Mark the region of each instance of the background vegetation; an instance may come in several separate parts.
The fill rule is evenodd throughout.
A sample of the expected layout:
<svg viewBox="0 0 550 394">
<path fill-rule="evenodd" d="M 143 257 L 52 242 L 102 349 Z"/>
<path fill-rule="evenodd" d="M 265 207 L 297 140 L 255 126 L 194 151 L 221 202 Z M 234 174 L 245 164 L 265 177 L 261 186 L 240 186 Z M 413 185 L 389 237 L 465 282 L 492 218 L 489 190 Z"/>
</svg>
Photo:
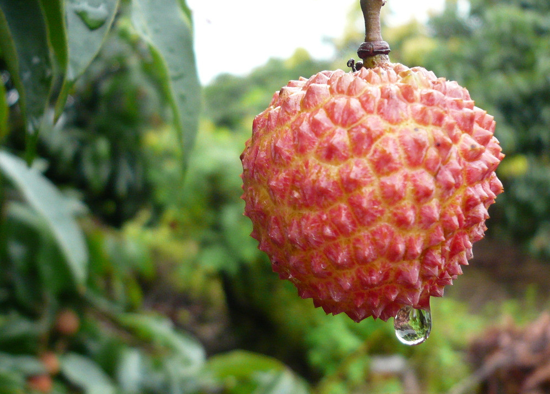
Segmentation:
<svg viewBox="0 0 550 394">
<path fill-rule="evenodd" d="M 0 393 L 110 394 L 251 393 L 545 393 L 550 384 L 550 318 L 546 313 L 549 298 L 550 216 L 550 6 L 546 0 L 472 0 L 467 13 L 460 13 L 456 1 L 447 1 L 444 13 L 432 16 L 426 26 L 414 21 L 400 27 L 385 27 L 384 38 L 392 44 L 392 61 L 424 66 L 467 87 L 478 104 L 497 117 L 497 135 L 507 156 L 498 171 L 506 190 L 491 210 L 488 238 L 476 245 L 474 261 L 444 298 L 432 300 L 434 327 L 430 340 L 417 348 L 404 347 L 395 338 L 391 324 L 369 319 L 358 324 L 343 316 L 329 317 L 298 297 L 292 285 L 279 280 L 249 234 L 252 226 L 242 214 L 240 157 L 253 117 L 267 106 L 273 93 L 290 80 L 326 69 L 344 68 L 362 39 L 359 8 L 351 11 L 349 27 L 335 43 L 335 61 L 318 61 L 301 48 L 289 59 L 272 59 L 246 76 L 222 75 L 201 90 L 196 75 L 192 43 L 192 18 L 184 0 L 100 0 L 87 2 L 43 0 L 17 2 L 0 0 L 0 385 Z"/>
</svg>

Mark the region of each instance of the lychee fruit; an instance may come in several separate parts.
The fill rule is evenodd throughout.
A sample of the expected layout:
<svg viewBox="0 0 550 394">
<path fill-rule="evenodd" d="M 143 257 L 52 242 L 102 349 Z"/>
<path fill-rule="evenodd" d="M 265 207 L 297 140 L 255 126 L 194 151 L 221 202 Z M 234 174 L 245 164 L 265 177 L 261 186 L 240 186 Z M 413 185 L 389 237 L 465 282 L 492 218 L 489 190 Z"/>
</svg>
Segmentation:
<svg viewBox="0 0 550 394">
<path fill-rule="evenodd" d="M 39 358 L 47 372 L 51 375 L 55 375 L 59 373 L 60 369 L 60 362 L 58 357 L 55 353 L 51 351 L 47 351 L 47 352 L 42 353 Z"/>
<path fill-rule="evenodd" d="M 445 285 L 450 285 L 472 257 L 472 244 L 484 237 L 489 207 L 504 188 L 494 172 L 504 156 L 494 135 L 495 123 L 494 118 L 475 106 L 466 89 L 420 67 L 411 68 L 388 62 L 354 72 L 324 71 L 309 78 L 290 82 L 274 95 L 270 106 L 254 119 L 252 136 L 241 155 L 245 213 L 253 223 L 252 237 L 259 241 L 259 248 L 269 256 L 274 271 L 294 284 L 302 298 L 312 298 L 315 306 L 333 314 L 345 313 L 358 322 L 370 316 L 386 321 L 405 306 L 428 310 L 430 296 L 442 297 Z"/>
<path fill-rule="evenodd" d="M 53 388 L 53 380 L 49 375 L 45 374 L 43 375 L 36 375 L 32 376 L 27 379 L 27 384 L 30 390 L 42 393 L 50 393 Z"/>
<path fill-rule="evenodd" d="M 64 310 L 60 311 L 56 318 L 55 325 L 56 330 L 62 335 L 71 336 L 77 333 L 80 327 L 80 320 L 77 314 L 73 310 L 69 309 Z"/>
</svg>

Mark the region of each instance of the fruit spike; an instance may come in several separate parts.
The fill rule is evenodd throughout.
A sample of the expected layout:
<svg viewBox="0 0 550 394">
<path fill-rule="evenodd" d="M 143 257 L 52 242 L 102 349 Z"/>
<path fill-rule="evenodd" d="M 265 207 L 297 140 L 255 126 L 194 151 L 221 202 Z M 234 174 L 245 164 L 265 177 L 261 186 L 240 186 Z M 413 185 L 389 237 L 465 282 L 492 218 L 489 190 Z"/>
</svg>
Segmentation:
<svg viewBox="0 0 550 394">
<path fill-rule="evenodd" d="M 461 267 L 473 257 L 472 244 L 483 238 L 489 207 L 504 188 L 494 172 L 504 156 L 494 134 L 494 118 L 475 106 L 466 89 L 420 67 L 411 68 L 388 62 L 389 45 L 381 40 L 379 14 L 383 0 L 361 0 L 367 34 L 358 52 L 364 63 L 347 62 L 353 72 L 323 71 L 309 78 L 290 82 L 273 96 L 270 106 L 254 119 L 252 138 L 247 141 L 242 155 L 245 214 L 253 223 L 252 236 L 259 241 L 259 249 L 269 254 L 274 272 L 295 284 L 301 298 L 312 298 L 315 306 L 333 314 L 344 312 L 358 322 L 370 316 L 387 321 L 405 307 L 428 310 L 431 296 L 443 297 L 444 288 L 463 273 Z"/>
</svg>

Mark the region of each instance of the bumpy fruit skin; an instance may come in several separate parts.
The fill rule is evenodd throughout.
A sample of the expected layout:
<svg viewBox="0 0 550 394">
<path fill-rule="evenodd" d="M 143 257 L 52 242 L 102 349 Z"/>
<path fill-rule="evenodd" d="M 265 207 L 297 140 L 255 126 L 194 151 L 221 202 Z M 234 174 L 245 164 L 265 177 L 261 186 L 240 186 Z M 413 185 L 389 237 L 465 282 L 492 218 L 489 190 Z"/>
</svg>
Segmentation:
<svg viewBox="0 0 550 394">
<path fill-rule="evenodd" d="M 488 208 L 503 189 L 494 171 L 504 156 L 494 134 L 494 118 L 475 106 L 467 90 L 424 69 L 389 63 L 378 67 L 347 73 L 341 70 L 320 72 L 309 79 L 293 80 L 275 94 L 269 107 L 254 119 L 252 137 L 247 143 L 242 155 L 245 213 L 253 223 L 252 237 L 259 241 L 259 249 L 269 254 L 274 272 L 295 284 L 301 298 L 312 298 L 315 306 L 333 314 L 344 312 L 357 322 L 370 316 L 384 320 L 394 316 L 402 306 L 428 309 L 430 296 L 442 296 L 446 285 L 462 274 L 461 265 L 467 265 L 472 256 L 472 244 L 483 238 Z"/>
</svg>

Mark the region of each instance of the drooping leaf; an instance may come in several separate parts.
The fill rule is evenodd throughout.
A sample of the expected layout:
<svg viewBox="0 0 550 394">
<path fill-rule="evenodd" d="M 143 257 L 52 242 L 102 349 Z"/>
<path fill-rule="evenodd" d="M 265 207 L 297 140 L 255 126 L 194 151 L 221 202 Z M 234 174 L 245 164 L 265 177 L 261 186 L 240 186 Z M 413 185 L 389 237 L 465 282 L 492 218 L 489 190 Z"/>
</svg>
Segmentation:
<svg viewBox="0 0 550 394">
<path fill-rule="evenodd" d="M 16 1 L 10 0 L 0 0 L 0 46 L 9 71 L 20 97 L 19 101 L 24 119 L 30 130 L 35 134 L 40 120 L 44 114 L 49 97 L 53 79 L 52 67 L 48 42 L 48 33 L 46 24 L 39 0 Z"/>
<path fill-rule="evenodd" d="M 74 286 L 71 273 L 66 269 L 65 260 L 54 236 L 48 226 L 46 220 L 27 204 L 12 201 L 7 204 L 8 232 L 8 250 L 15 249 L 11 256 L 14 265 L 14 284 L 16 288 L 16 295 L 20 292 L 19 301 L 22 305 L 34 302 L 41 304 L 44 291 L 49 294 L 58 294 Z M 42 286 L 42 291 L 38 291 L 38 286 Z M 25 288 L 29 290 L 22 292 Z"/>
<path fill-rule="evenodd" d="M 134 26 L 138 32 L 149 44 L 157 65 L 163 76 L 163 82 L 165 94 L 172 108 L 174 123 L 179 135 L 183 148 L 184 161 L 187 162 L 196 136 L 201 103 L 200 84 L 198 78 L 193 48 L 193 37 L 192 24 L 184 2 L 180 0 L 132 0 L 132 18 Z"/>
<path fill-rule="evenodd" d="M 110 378 L 93 360 L 75 353 L 69 353 L 61 358 L 61 371 L 64 377 L 72 383 L 83 389 L 86 394 L 115 394 L 115 388 Z"/>
<path fill-rule="evenodd" d="M 0 151 L 0 169 L 23 194 L 29 203 L 39 214 L 43 216 L 52 232 L 68 264 L 77 285 L 83 285 L 87 277 L 88 253 L 83 232 L 76 222 L 71 212 L 71 207 L 68 200 L 61 194 L 51 182 L 35 169 L 28 168 L 22 160 L 4 151 Z"/>
</svg>

